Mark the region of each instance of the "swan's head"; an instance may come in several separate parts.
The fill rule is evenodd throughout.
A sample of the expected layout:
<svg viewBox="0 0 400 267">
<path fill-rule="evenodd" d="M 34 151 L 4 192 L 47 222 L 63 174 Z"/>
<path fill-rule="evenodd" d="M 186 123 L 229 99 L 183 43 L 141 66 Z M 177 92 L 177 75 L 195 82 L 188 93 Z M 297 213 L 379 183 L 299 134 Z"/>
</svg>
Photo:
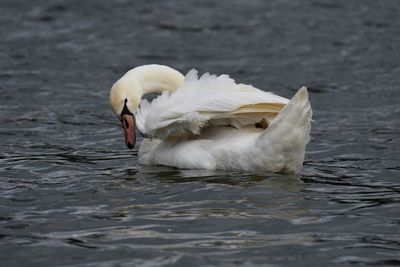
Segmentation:
<svg viewBox="0 0 400 267">
<path fill-rule="evenodd" d="M 133 148 L 136 142 L 135 123 L 135 114 L 143 95 L 149 93 L 160 93 L 165 90 L 171 93 L 173 92 L 183 83 L 184 77 L 181 73 L 167 66 L 152 64 L 137 67 L 129 71 L 113 85 L 110 92 L 109 100 L 113 111 L 118 117 L 122 124 L 125 135 L 125 142 L 128 148 Z"/>
<path fill-rule="evenodd" d="M 142 89 L 140 83 L 134 79 L 128 76 L 130 75 L 125 75 L 114 84 L 111 89 L 109 99 L 111 107 L 113 111 L 118 117 L 122 124 L 124 130 L 125 140 L 126 146 L 131 149 L 133 148 L 136 142 L 135 121 L 135 117 L 134 115 L 140 102 Z"/>
</svg>

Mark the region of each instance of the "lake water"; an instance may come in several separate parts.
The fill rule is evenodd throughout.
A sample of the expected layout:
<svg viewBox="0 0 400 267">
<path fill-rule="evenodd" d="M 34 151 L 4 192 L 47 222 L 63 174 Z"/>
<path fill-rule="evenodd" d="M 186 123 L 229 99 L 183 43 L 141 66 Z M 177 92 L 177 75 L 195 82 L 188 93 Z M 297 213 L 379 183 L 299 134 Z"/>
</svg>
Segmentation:
<svg viewBox="0 0 400 267">
<path fill-rule="evenodd" d="M 2 266 L 341 266 L 400 265 L 400 86 L 400 1 L 294 1 L 290 0 L 270 1 L 255 0 L 243 1 L 74 1 L 25 1 L 1 0 L 0 5 L 0 190 L 0 258 Z M 300 175 L 179 170 L 165 167 L 146 167 L 138 165 L 137 150 L 126 150 L 119 122 L 108 107 L 108 95 L 110 86 L 130 68 L 147 63 L 167 64 L 185 73 L 195 66 L 200 72 L 227 73 L 237 80 L 289 98 L 302 85 L 308 86 L 314 114 L 311 142 L 308 146 L 303 170 Z"/>
</svg>

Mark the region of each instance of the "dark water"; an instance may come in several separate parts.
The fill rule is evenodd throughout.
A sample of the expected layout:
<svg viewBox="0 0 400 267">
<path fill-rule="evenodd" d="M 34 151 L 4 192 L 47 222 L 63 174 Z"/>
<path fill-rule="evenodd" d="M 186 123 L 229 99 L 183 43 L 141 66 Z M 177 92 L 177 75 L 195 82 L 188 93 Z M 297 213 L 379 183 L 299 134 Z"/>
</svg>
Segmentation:
<svg viewBox="0 0 400 267">
<path fill-rule="evenodd" d="M 0 0 L 0 261 L 2 266 L 213 266 L 247 266 L 400 265 L 400 121 L 400 1 L 384 1 L 182 1 L 28 1 Z M 125 149 L 119 123 L 110 110 L 107 99 L 110 85 L 126 71 L 135 66 L 150 63 L 166 64 L 185 72 L 193 67 L 218 74 L 228 73 L 237 80 L 289 97 L 302 85 L 309 86 L 315 121 L 302 175 L 285 176 L 278 174 L 182 171 L 169 168 L 137 166 L 137 152 Z"/>
</svg>

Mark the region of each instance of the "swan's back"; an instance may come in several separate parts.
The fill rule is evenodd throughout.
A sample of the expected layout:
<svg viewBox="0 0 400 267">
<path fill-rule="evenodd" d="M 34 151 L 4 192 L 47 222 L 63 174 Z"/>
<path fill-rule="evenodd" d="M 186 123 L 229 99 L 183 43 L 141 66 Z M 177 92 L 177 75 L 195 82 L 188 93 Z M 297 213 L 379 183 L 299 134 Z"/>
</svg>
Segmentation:
<svg viewBox="0 0 400 267">
<path fill-rule="evenodd" d="M 288 102 L 288 99 L 257 89 L 250 85 L 238 84 L 227 75 L 215 76 L 207 73 L 198 78 L 197 71 L 193 70 L 187 74 L 183 83 L 174 93 L 170 94 L 166 92 L 150 103 L 146 100 L 142 101 L 139 109 L 136 115 L 137 119 L 137 126 L 141 132 L 148 136 L 154 137 L 160 139 L 167 139 L 171 137 L 177 138 L 189 135 L 198 135 L 207 127 L 211 125 L 229 125 L 238 128 L 248 125 L 253 125 L 264 119 L 270 123 L 273 119 Z"/>
<path fill-rule="evenodd" d="M 152 140 L 144 139 L 139 151 L 140 163 L 149 165 L 157 164 L 189 169 L 214 169 L 237 170 L 246 170 L 250 171 L 259 170 L 274 172 L 299 173 L 304 159 L 305 147 L 309 139 L 310 127 L 312 112 L 308 97 L 307 89 L 302 87 L 265 130 L 251 126 L 245 126 L 237 129 L 229 126 L 217 126 L 209 128 L 202 134 L 190 140 L 176 140 L 164 141 L 156 139 Z"/>
</svg>

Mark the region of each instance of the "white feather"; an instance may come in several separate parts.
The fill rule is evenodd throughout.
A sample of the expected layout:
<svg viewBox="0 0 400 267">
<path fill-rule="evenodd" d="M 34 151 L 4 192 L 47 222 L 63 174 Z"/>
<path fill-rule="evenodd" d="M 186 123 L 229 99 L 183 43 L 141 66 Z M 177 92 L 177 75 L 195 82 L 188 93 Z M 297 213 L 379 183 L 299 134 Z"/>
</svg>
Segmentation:
<svg viewBox="0 0 400 267">
<path fill-rule="evenodd" d="M 248 109 L 240 111 L 241 107 L 250 105 L 263 103 L 280 104 L 288 104 L 288 99 L 257 89 L 250 85 L 238 84 L 227 75 L 215 76 L 207 73 L 198 78 L 197 70 L 191 70 L 186 76 L 183 83 L 176 91 L 171 94 L 164 92 L 156 99 L 151 103 L 143 99 L 136 114 L 136 123 L 139 130 L 146 136 L 161 139 L 176 138 L 195 135 L 199 135 L 204 128 L 211 125 L 230 125 L 238 128 L 248 125 L 254 124 L 264 118 L 270 122 L 280 110 L 273 106 L 270 110 L 264 108 L 262 111 L 258 110 Z"/>
<path fill-rule="evenodd" d="M 180 139 L 171 140 L 149 139 L 144 139 L 139 150 L 139 160 L 141 164 L 152 165 L 156 164 L 191 169 L 260 170 L 274 172 L 299 173 L 304 159 L 305 147 L 309 140 L 310 125 L 312 113 L 307 90 L 304 86 L 296 94 L 271 122 L 266 130 L 249 125 L 237 129 L 229 126 L 215 126 L 206 128 L 202 134 L 188 140 Z M 218 77 L 207 75 L 197 80 L 197 74 L 192 71 L 186 78 L 184 85 L 175 93 L 170 96 L 165 94 L 153 104 L 145 102 L 141 108 L 141 119 L 152 119 L 140 122 L 142 129 L 159 134 L 160 129 L 164 129 L 174 125 L 170 133 L 187 129 L 197 131 L 206 120 L 201 113 L 201 107 L 208 111 L 231 110 L 234 105 L 241 105 L 240 92 L 243 87 L 248 101 L 257 98 L 251 91 L 258 91 L 254 88 L 236 84 L 226 76 Z M 258 94 L 268 100 L 287 101 L 270 93 Z M 219 90 L 230 92 L 229 95 L 218 95 Z M 162 119 L 157 119 L 157 112 L 162 115 Z M 158 123 L 157 127 L 150 126 L 150 123 Z M 199 90 L 203 90 L 208 93 L 203 95 Z M 188 99 L 194 102 L 179 102 Z M 168 110 L 163 112 L 160 107 L 164 107 Z M 183 110 L 189 111 L 186 115 Z M 183 92 L 178 92 L 183 88 Z M 194 120 L 191 124 L 190 120 Z"/>
</svg>

